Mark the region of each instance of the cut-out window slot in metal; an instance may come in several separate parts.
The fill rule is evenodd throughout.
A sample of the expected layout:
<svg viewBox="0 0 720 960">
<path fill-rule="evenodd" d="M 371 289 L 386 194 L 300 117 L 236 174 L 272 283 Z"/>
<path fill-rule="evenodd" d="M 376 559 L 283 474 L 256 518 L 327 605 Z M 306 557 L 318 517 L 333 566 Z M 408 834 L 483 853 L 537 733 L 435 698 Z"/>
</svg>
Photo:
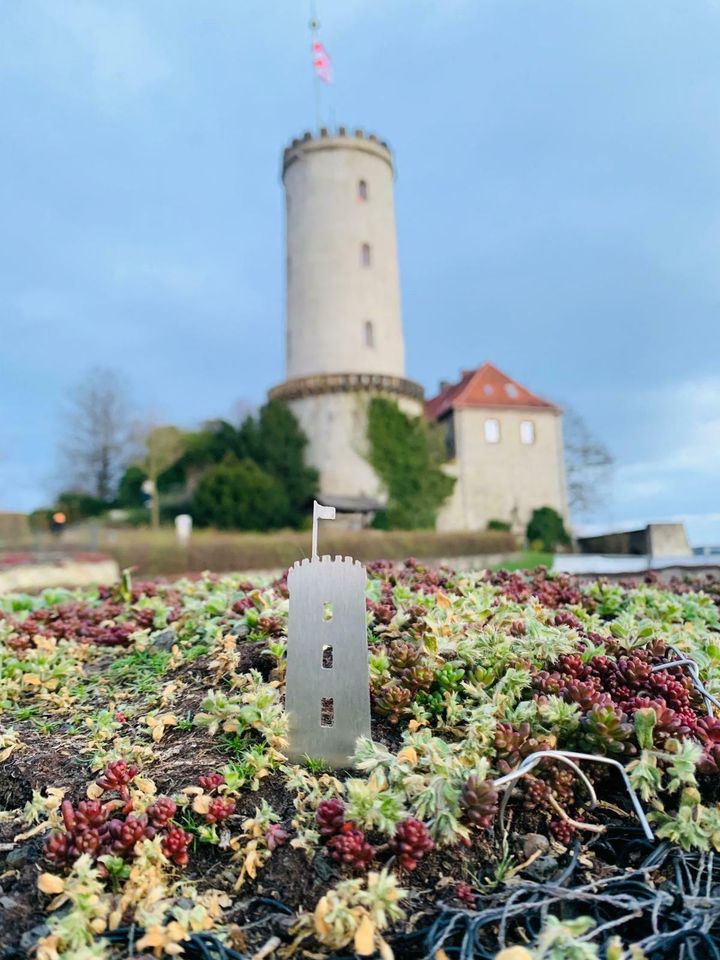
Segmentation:
<svg viewBox="0 0 720 960">
<path fill-rule="evenodd" d="M 334 698 L 321 698 L 320 725 L 323 727 L 332 727 L 334 724 Z"/>
<path fill-rule="evenodd" d="M 333 611 L 332 602 L 326 600 L 323 604 L 323 620 L 328 621 L 333 620 Z"/>
<path fill-rule="evenodd" d="M 325 669 L 332 669 L 334 665 L 333 649 L 332 645 L 324 645 L 322 651 L 322 667 Z"/>
</svg>

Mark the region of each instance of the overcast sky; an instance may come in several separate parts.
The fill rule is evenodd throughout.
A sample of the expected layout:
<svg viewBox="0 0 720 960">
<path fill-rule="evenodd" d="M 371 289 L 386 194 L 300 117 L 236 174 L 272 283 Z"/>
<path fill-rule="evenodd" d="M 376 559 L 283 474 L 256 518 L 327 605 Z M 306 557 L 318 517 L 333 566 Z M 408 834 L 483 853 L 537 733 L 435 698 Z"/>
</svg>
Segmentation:
<svg viewBox="0 0 720 960">
<path fill-rule="evenodd" d="M 431 391 L 464 368 L 490 360 L 530 388 L 578 411 L 618 458 L 612 495 L 592 520 L 601 525 L 685 517 L 694 543 L 720 540 L 720 0 L 318 0 L 322 38 L 334 59 L 336 82 L 325 101 L 326 120 L 375 130 L 392 144 L 397 159 L 397 207 L 408 373 Z M 138 412 L 191 426 L 208 417 L 230 415 L 236 402 L 261 403 L 268 387 L 282 380 L 283 269 L 280 152 L 287 141 L 314 123 L 306 0 L 2 0 L 0 21 L 0 509 L 29 509 L 48 501 L 54 489 L 61 407 L 70 388 L 94 365 L 113 367 L 128 380 Z"/>
</svg>

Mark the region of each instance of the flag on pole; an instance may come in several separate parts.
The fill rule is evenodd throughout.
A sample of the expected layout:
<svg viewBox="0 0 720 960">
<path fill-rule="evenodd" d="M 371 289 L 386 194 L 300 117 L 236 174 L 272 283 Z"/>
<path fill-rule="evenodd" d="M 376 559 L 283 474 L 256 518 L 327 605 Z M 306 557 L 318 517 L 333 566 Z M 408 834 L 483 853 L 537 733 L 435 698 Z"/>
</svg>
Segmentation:
<svg viewBox="0 0 720 960">
<path fill-rule="evenodd" d="M 313 67 L 317 77 L 324 83 L 329 84 L 333 84 L 333 75 L 332 62 L 327 51 L 321 42 L 313 39 L 312 46 Z"/>
<path fill-rule="evenodd" d="M 317 558 L 318 524 L 318 520 L 334 520 L 336 516 L 336 512 L 335 507 L 325 506 L 320 504 L 314 500 L 313 505 L 312 549 L 312 559 Z"/>
</svg>

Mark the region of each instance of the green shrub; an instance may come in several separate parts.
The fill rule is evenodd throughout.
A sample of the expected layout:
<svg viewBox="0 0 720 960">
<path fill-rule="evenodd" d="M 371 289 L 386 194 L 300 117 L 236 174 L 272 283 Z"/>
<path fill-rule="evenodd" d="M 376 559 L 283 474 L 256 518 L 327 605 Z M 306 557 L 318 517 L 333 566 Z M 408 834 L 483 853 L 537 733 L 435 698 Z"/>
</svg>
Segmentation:
<svg viewBox="0 0 720 960">
<path fill-rule="evenodd" d="M 527 540 L 532 544 L 539 544 L 545 552 L 553 552 L 558 545 L 570 545 L 570 538 L 565 528 L 563 520 L 559 513 L 552 507 L 546 506 L 534 510 L 526 529 Z"/>
<path fill-rule="evenodd" d="M 370 449 L 368 460 L 387 490 L 388 502 L 384 515 L 376 517 L 376 525 L 388 528 L 411 529 L 434 528 L 439 507 L 452 492 L 455 481 L 443 472 L 440 466 L 444 458 L 442 437 L 420 418 L 411 418 L 404 414 L 395 403 L 384 398 L 373 397 L 368 405 L 368 437 Z"/>
<path fill-rule="evenodd" d="M 60 493 L 56 500 L 56 508 L 64 513 L 69 523 L 73 523 L 84 519 L 98 516 L 106 511 L 109 505 L 104 501 L 83 492 L 70 490 Z"/>
<path fill-rule="evenodd" d="M 192 515 L 198 526 L 212 526 L 222 530 L 254 530 L 259 531 L 279 528 L 283 525 L 288 513 L 288 498 L 280 482 L 261 469 L 254 461 L 247 459 L 240 461 L 229 457 L 222 463 L 209 469 L 202 478 L 195 491 L 192 502 Z"/>
<path fill-rule="evenodd" d="M 487 530 L 492 531 L 501 531 L 508 532 L 513 528 L 510 522 L 497 519 L 490 519 L 487 524 Z"/>
</svg>

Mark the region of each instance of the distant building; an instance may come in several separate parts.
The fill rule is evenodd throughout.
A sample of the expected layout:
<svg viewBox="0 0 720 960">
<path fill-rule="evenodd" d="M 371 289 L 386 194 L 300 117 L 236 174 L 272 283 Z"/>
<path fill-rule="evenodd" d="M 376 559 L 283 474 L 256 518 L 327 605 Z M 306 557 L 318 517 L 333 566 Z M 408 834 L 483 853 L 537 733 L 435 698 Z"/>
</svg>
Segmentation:
<svg viewBox="0 0 720 960">
<path fill-rule="evenodd" d="M 491 519 L 509 521 L 517 532 L 523 531 L 535 508 L 552 506 L 566 519 L 568 514 L 560 408 L 534 394 L 487 362 L 477 369 L 464 371 L 458 384 L 442 384 L 440 393 L 425 404 L 425 416 L 441 425 L 444 430 L 448 456 L 447 472 L 456 478 L 455 490 L 440 510 L 437 528 L 447 530 L 483 530 Z"/>
<path fill-rule="evenodd" d="M 491 518 L 510 522 L 520 532 L 536 506 L 552 506 L 567 518 L 560 409 L 534 395 L 489 364 L 463 374 L 462 380 L 425 404 L 423 386 L 406 378 L 394 206 L 394 162 L 388 144 L 360 130 L 350 133 L 341 127 L 335 135 L 325 130 L 293 140 L 283 153 L 282 176 L 286 198 L 286 380 L 268 394 L 289 404 L 308 438 L 308 461 L 320 471 L 320 500 L 345 512 L 367 513 L 382 506 L 387 496 L 367 459 L 367 405 L 372 395 L 391 398 L 410 416 L 426 415 L 444 425 L 450 458 L 446 470 L 457 478 L 454 493 L 440 511 L 438 527 L 445 530 L 484 529 Z"/>
</svg>

